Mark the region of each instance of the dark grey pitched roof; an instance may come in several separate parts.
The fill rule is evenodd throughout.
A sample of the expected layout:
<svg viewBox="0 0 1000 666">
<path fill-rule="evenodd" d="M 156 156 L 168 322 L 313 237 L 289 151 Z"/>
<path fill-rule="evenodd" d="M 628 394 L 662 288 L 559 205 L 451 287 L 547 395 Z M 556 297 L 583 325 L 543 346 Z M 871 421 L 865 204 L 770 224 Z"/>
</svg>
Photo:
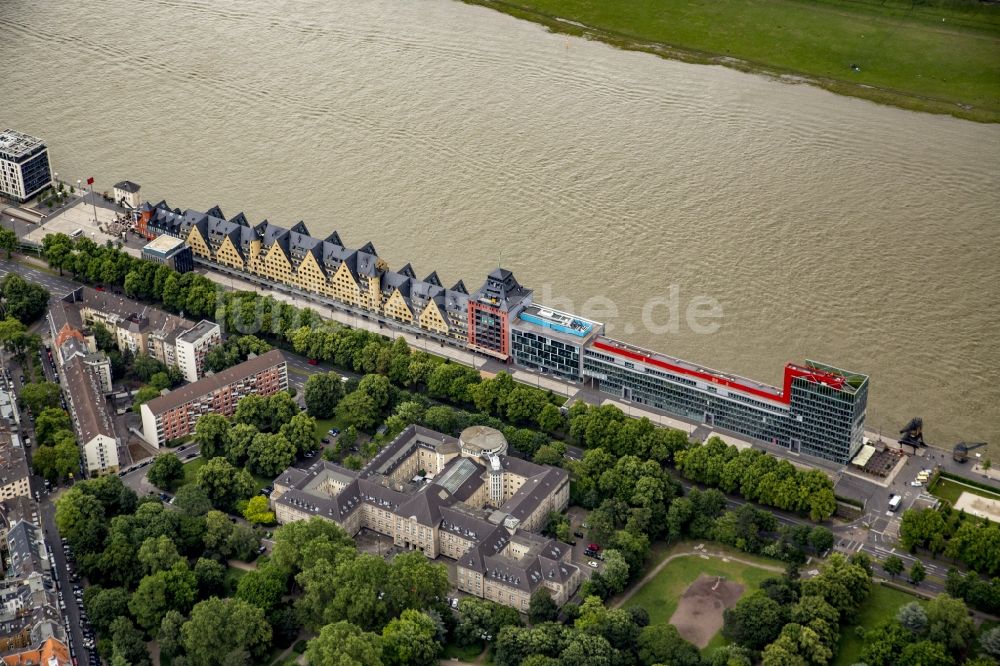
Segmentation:
<svg viewBox="0 0 1000 666">
<path fill-rule="evenodd" d="M 376 256 L 377 256 L 377 252 L 372 242 L 370 241 L 358 249 L 360 253 L 361 252 Z"/>
<path fill-rule="evenodd" d="M 416 275 L 410 263 L 406 263 L 401 269 L 395 272 L 412 279 L 416 279 Z"/>
<path fill-rule="evenodd" d="M 290 230 L 291 231 L 299 233 L 308 236 L 309 232 L 307 227 L 303 221 L 300 221 L 294 225 Z"/>
<path fill-rule="evenodd" d="M 443 287 L 442 283 L 436 271 L 434 271 L 422 281 L 438 287 Z"/>
<path fill-rule="evenodd" d="M 497 268 L 490 272 L 485 282 L 473 296 L 475 300 L 496 306 L 505 311 L 509 311 L 530 296 L 531 291 L 523 287 L 519 284 L 511 271 L 501 268 Z"/>
<path fill-rule="evenodd" d="M 415 519 L 419 524 L 430 527 L 437 526 L 441 520 L 441 509 L 454 501 L 446 489 L 432 484 L 425 484 L 423 488 L 398 507 L 396 514 L 405 519 Z"/>
<path fill-rule="evenodd" d="M 353 257 L 354 263 L 353 268 L 356 275 L 362 275 L 370 277 L 376 277 L 379 275 L 378 258 L 374 253 L 368 253 L 360 250 L 355 252 Z M 353 267 L 349 263 L 349 268 Z"/>
<path fill-rule="evenodd" d="M 344 245 L 342 240 L 337 231 L 333 231 L 325 238 L 325 242 L 334 244 L 343 247 Z"/>
<path fill-rule="evenodd" d="M 124 180 L 114 185 L 114 189 L 119 189 L 131 193 L 137 193 L 140 189 L 140 185 L 136 183 L 126 180 Z"/>
<path fill-rule="evenodd" d="M 100 383 L 92 368 L 85 363 L 81 357 L 75 356 L 64 366 L 64 370 L 76 420 L 76 425 L 81 435 L 82 444 L 88 443 L 100 434 L 114 439 L 115 433 L 104 396 L 100 389 Z"/>
<path fill-rule="evenodd" d="M 465 285 L 463 280 L 459 280 L 454 286 L 452 286 L 450 290 L 467 295 L 469 293 Z"/>
<path fill-rule="evenodd" d="M 225 219 L 226 217 L 219 206 L 215 205 L 205 212 L 206 215 L 212 216 L 220 218 Z"/>
<path fill-rule="evenodd" d="M 542 472 L 528 478 L 518 490 L 499 508 L 522 522 L 537 510 L 542 501 L 562 485 L 568 482 L 568 472 L 560 468 L 544 467 Z"/>
<path fill-rule="evenodd" d="M 412 277 L 396 272 L 386 271 L 382 276 L 382 291 L 387 296 L 391 294 L 394 290 L 398 289 L 405 300 L 409 301 L 410 286 L 412 281 Z"/>
<path fill-rule="evenodd" d="M 228 221 L 238 225 L 245 226 L 249 226 L 249 222 L 244 213 L 242 211 Z"/>
</svg>

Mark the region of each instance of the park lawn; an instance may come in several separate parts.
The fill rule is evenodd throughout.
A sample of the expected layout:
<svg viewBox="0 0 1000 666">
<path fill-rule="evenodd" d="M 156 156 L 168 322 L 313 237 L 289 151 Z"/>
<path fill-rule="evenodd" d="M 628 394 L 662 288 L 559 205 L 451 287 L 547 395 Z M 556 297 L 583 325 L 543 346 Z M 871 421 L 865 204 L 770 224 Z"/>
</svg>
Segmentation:
<svg viewBox="0 0 1000 666">
<path fill-rule="evenodd" d="M 779 574 L 755 566 L 732 561 L 726 562 L 717 558 L 704 559 L 696 554 L 677 558 L 668 564 L 650 581 L 631 597 L 624 607 L 640 606 L 646 609 L 650 617 L 650 624 L 667 624 L 675 611 L 679 601 L 687 587 L 701 575 L 718 576 L 743 584 L 746 588 L 744 594 L 757 588 L 762 581 Z M 715 549 L 717 544 L 711 544 L 711 548 Z M 716 643 L 714 638 L 710 648 Z"/>
<path fill-rule="evenodd" d="M 992 493 L 984 489 L 968 485 L 963 485 L 943 477 L 939 477 L 930 492 L 937 497 L 946 500 L 954 505 L 964 491 L 975 495 L 989 499 L 996 500 L 1000 500 L 1000 493 Z"/>
<path fill-rule="evenodd" d="M 714 62 L 752 71 L 802 74 L 835 91 L 915 109 L 954 114 L 986 122 L 1000 122 L 1000 7 L 973 2 L 966 6 L 916 6 L 901 0 L 677 0 L 521 0 L 497 3 L 490 0 L 466 0 L 547 25 L 557 31 L 590 35 L 614 45 L 647 50 L 695 62 Z M 556 17 L 585 24 L 581 28 Z M 960 108 L 958 104 L 971 105 L 976 109 Z M 851 71 L 856 63 L 861 72 Z"/>
<path fill-rule="evenodd" d="M 235 594 L 240 578 L 247 574 L 247 570 L 233 567 L 228 567 L 226 571 L 224 582 L 224 586 L 226 591 L 227 596 L 232 596 Z"/>
<path fill-rule="evenodd" d="M 322 439 L 330 437 L 328 433 L 329 429 L 336 427 L 342 432 L 346 430 L 347 424 L 341 419 L 335 417 L 328 419 L 317 419 L 316 422 L 315 431 L 317 439 L 317 445 L 321 444 Z"/>
<path fill-rule="evenodd" d="M 196 480 L 198 470 L 206 463 L 206 459 L 203 457 L 199 457 L 183 464 L 183 479 L 180 485 L 184 485 L 195 482 Z"/>
<path fill-rule="evenodd" d="M 869 598 L 865 601 L 856 617 L 842 626 L 837 652 L 833 661 L 833 666 L 849 666 L 860 661 L 860 655 L 864 640 L 860 639 L 855 630 L 855 626 L 863 626 L 867 630 L 872 630 L 883 622 L 894 617 L 899 607 L 914 601 L 925 602 L 916 596 L 895 588 L 880 584 L 873 584 Z"/>
<path fill-rule="evenodd" d="M 199 457 L 183 465 L 184 476 L 180 485 L 184 485 L 195 482 L 198 470 L 208 461 L 203 457 Z M 255 494 L 259 493 L 261 489 L 272 485 L 274 479 L 257 475 L 252 475 L 253 477 Z"/>
<path fill-rule="evenodd" d="M 463 662 L 474 662 L 479 655 L 483 652 L 484 647 L 480 645 L 466 646 L 460 646 L 452 642 L 448 642 L 444 647 L 442 658 L 444 660 L 449 660 L 456 659 Z"/>
</svg>

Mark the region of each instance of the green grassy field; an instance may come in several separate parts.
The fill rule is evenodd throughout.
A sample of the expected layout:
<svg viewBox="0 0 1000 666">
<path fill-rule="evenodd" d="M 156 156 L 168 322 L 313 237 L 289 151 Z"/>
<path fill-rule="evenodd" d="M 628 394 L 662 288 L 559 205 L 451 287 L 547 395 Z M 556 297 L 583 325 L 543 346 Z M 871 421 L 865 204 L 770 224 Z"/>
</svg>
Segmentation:
<svg viewBox="0 0 1000 666">
<path fill-rule="evenodd" d="M 989 499 L 1000 500 L 1000 493 L 991 493 L 985 489 L 981 489 L 976 487 L 963 485 L 942 477 L 939 478 L 930 490 L 932 494 L 953 504 L 957 501 L 963 492 L 968 492 L 975 495 Z"/>
<path fill-rule="evenodd" d="M 956 0 L 936 3 L 943 6 L 916 5 L 898 0 L 671 0 L 477 0 L 465 0 L 543 24 L 558 32 L 586 35 L 625 48 L 644 50 L 687 61 L 722 64 L 746 70 L 801 75 L 830 90 L 911 109 L 949 114 L 985 122 L 1000 122 L 1000 6 Z"/>
<path fill-rule="evenodd" d="M 184 485 L 190 483 L 195 483 L 198 470 L 207 462 L 204 457 L 200 457 L 184 464 L 183 468 L 184 476 L 180 485 Z M 263 488 L 272 484 L 273 479 L 252 474 L 254 482 L 255 494 Z"/>
<path fill-rule="evenodd" d="M 695 555 L 676 558 L 668 564 L 649 582 L 637 592 L 624 604 L 625 608 L 636 606 L 644 607 L 649 614 L 651 624 L 667 624 L 677 607 L 679 600 L 688 586 L 703 574 L 710 576 L 722 576 L 729 580 L 741 583 L 746 587 L 745 592 L 756 589 L 762 580 L 779 574 L 758 567 L 730 561 L 726 562 L 716 558 L 704 559 Z M 721 635 L 717 635 L 706 649 L 706 652 L 726 643 Z"/>
<path fill-rule="evenodd" d="M 206 459 L 203 457 L 199 457 L 189 462 L 184 463 L 183 468 L 184 477 L 180 485 L 184 485 L 195 482 L 198 470 L 206 463 Z"/>
<path fill-rule="evenodd" d="M 856 619 L 845 624 L 841 629 L 841 634 L 837 653 L 833 661 L 833 666 L 849 666 L 860 661 L 860 654 L 862 647 L 862 639 L 858 637 L 854 627 L 861 625 L 869 630 L 895 616 L 898 608 L 913 601 L 923 601 L 917 597 L 897 589 L 881 585 L 873 585 L 871 594 L 862 607 Z"/>
<path fill-rule="evenodd" d="M 224 584 L 227 596 L 231 596 L 235 594 L 239 581 L 247 572 L 246 570 L 232 567 L 226 569 Z"/>
</svg>

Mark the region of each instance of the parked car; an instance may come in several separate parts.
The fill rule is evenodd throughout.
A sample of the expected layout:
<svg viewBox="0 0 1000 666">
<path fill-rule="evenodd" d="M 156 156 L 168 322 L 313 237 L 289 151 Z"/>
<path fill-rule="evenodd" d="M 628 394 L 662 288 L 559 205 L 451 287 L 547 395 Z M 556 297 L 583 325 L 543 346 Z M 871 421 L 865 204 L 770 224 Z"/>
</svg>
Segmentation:
<svg viewBox="0 0 1000 666">
<path fill-rule="evenodd" d="M 584 533 L 579 531 L 577 531 L 573 533 L 574 536 L 578 538 L 582 538 L 584 537 Z"/>
<path fill-rule="evenodd" d="M 315 359 L 308 359 L 307 362 L 310 365 L 314 366 L 318 365 L 318 361 Z"/>
<path fill-rule="evenodd" d="M 601 550 L 601 546 L 600 545 L 595 543 L 592 543 L 588 545 L 588 549 L 592 550 L 596 552 L 600 551 Z"/>
<path fill-rule="evenodd" d="M 592 568 L 597 569 L 599 566 L 597 562 L 593 560 L 589 560 L 591 561 L 588 561 L 588 565 Z"/>
<path fill-rule="evenodd" d="M 328 434 L 332 436 L 336 436 L 340 434 L 340 432 L 338 428 L 330 428 L 332 429 L 328 430 Z"/>
<path fill-rule="evenodd" d="M 921 481 L 914 481 L 910 482 L 910 485 L 914 487 L 922 487 L 922 485 L 923 485 Z"/>
</svg>

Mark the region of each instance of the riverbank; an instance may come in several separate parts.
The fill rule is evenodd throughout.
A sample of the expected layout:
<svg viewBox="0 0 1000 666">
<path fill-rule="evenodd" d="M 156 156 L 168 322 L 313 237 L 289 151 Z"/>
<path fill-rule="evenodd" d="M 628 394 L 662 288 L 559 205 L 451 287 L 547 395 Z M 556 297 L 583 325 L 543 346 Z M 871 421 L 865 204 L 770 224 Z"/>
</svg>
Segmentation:
<svg viewBox="0 0 1000 666">
<path fill-rule="evenodd" d="M 595 3 L 588 0 L 462 0 L 547 26 L 551 31 L 595 39 L 623 49 L 642 51 L 668 58 L 699 64 L 716 64 L 793 83 L 809 83 L 837 93 L 912 110 L 949 115 L 979 122 L 1000 123 L 1000 6 L 974 5 L 975 9 L 947 6 L 917 6 L 859 0 L 719 0 L 711 3 L 700 0 L 679 0 L 669 3 L 610 0 Z"/>
</svg>

